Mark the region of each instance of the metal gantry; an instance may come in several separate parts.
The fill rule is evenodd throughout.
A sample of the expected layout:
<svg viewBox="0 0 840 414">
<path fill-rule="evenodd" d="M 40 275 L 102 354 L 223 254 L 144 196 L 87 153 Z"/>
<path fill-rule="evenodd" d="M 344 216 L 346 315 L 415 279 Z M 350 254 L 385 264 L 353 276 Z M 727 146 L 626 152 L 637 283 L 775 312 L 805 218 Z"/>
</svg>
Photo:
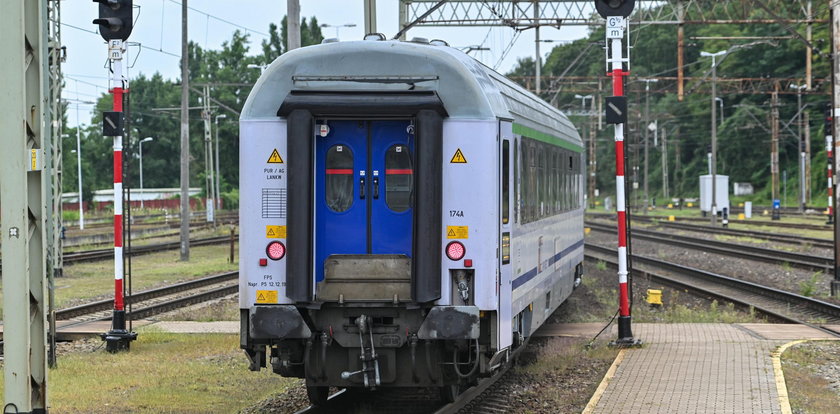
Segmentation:
<svg viewBox="0 0 840 414">
<path fill-rule="evenodd" d="M 46 249 L 52 199 L 46 154 L 52 154 L 49 117 L 48 14 L 46 0 L 5 1 L 0 18 L 0 48 L 3 52 L 0 68 L 3 84 L 0 90 L 0 124 L 5 130 L 0 136 L 0 146 L 3 150 L 0 166 L 0 216 L 3 266 L 4 372 L 4 412 L 26 413 L 47 411 L 47 326 L 46 309 L 47 287 L 46 278 L 48 266 Z"/>
</svg>

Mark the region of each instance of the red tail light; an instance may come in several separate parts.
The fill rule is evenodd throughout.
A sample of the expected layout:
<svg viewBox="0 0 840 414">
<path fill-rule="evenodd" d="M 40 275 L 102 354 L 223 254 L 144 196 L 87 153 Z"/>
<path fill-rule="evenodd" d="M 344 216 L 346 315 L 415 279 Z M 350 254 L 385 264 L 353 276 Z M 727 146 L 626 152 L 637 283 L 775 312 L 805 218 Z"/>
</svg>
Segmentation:
<svg viewBox="0 0 840 414">
<path fill-rule="evenodd" d="M 276 261 L 281 259 L 285 256 L 286 248 L 284 244 L 278 241 L 271 241 L 266 248 L 266 253 L 269 258 Z"/>
<path fill-rule="evenodd" d="M 461 242 L 455 241 L 449 243 L 446 247 L 446 254 L 449 259 L 455 261 L 462 259 L 465 255 L 466 250 L 464 245 Z"/>
</svg>

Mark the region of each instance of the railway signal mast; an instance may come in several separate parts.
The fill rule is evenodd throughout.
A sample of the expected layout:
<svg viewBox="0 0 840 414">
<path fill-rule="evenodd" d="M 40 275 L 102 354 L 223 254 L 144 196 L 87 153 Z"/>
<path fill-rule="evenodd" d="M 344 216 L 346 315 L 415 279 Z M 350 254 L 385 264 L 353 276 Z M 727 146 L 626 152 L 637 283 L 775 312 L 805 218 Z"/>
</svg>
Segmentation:
<svg viewBox="0 0 840 414">
<path fill-rule="evenodd" d="M 636 0 L 595 0 L 595 7 L 599 14 L 606 19 L 606 27 L 607 75 L 613 79 L 613 96 L 606 98 L 606 121 L 615 125 L 614 131 L 616 162 L 616 197 L 618 236 L 619 315 L 618 320 L 618 339 L 611 344 L 618 346 L 632 346 L 639 345 L 641 341 L 633 337 L 631 325 L 630 303 L 628 281 L 628 256 L 627 249 L 629 236 L 627 230 L 625 170 L 625 127 L 627 120 L 627 100 L 624 94 L 624 77 L 629 75 L 629 46 L 627 58 L 623 57 L 623 39 L 627 36 L 629 44 L 628 16 L 632 13 Z"/>
<path fill-rule="evenodd" d="M 114 251 L 115 298 L 111 330 L 101 335 L 106 342 L 106 350 L 113 353 L 129 349 L 131 341 L 137 338 L 137 334 L 126 329 L 126 320 L 123 281 L 125 271 L 123 257 L 123 197 L 122 180 L 123 176 L 122 143 L 124 122 L 123 105 L 123 94 L 128 92 L 128 82 L 123 73 L 123 56 L 125 49 L 125 42 L 131 33 L 133 23 L 132 0 L 92 0 L 99 4 L 99 18 L 92 21 L 99 25 L 99 33 L 108 44 L 108 53 L 111 90 L 113 94 L 114 111 L 103 113 L 103 136 L 113 136 L 114 164 Z"/>
</svg>

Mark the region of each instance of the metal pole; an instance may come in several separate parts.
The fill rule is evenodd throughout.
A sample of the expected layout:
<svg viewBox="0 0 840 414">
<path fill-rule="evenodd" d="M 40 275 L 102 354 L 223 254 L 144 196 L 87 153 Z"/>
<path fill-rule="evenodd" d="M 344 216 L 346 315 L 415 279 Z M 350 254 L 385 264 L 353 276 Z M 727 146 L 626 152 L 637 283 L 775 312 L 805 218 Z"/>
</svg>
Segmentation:
<svg viewBox="0 0 840 414">
<path fill-rule="evenodd" d="M 48 100 L 47 17 L 47 1 L 27 0 L 4 2 L 0 14 L 0 48 L 3 52 L 0 67 L 3 83 L 0 99 L 0 124 L 4 128 L 0 138 L 0 197 L 2 204 L 0 211 L 0 248 L 3 260 L 3 292 L 4 347 L 4 412 L 47 412 L 47 323 L 45 311 L 47 296 L 46 228 L 49 218 L 44 202 L 52 191 L 43 168 L 45 150 L 50 150 L 50 139 L 46 117 Z"/>
<path fill-rule="evenodd" d="M 77 129 L 77 152 L 77 164 L 78 186 L 79 219 L 80 230 L 84 230 L 84 207 L 82 195 L 82 190 L 83 186 L 82 177 L 81 154 L 80 139 L 81 124 L 79 122 L 79 108 L 77 103 L 76 107 Z"/>
<path fill-rule="evenodd" d="M 408 3 L 406 3 L 411 0 L 399 0 L 399 10 L 398 15 L 399 23 L 398 27 L 400 35 L 399 40 L 405 41 L 407 36 L 407 31 L 404 30 L 408 23 Z"/>
<path fill-rule="evenodd" d="M 377 33 L 376 16 L 376 0 L 364 0 L 364 14 L 365 34 Z"/>
<path fill-rule="evenodd" d="M 628 277 L 628 260 L 627 249 L 628 243 L 626 201 L 625 168 L 625 123 L 617 123 L 614 132 L 616 163 L 616 200 L 618 235 L 618 263 L 619 299 L 618 339 L 615 343 L 626 345 L 638 344 L 640 342 L 633 338 L 631 323 Z M 613 80 L 613 95 L 619 97 L 624 96 L 624 78 L 630 73 L 624 70 L 623 61 L 622 37 L 616 35 L 607 30 L 607 41 L 611 43 L 611 53 L 608 60 L 611 70 L 610 76 Z M 627 18 L 609 16 L 607 26 L 621 26 L 621 36 L 627 31 Z"/>
<path fill-rule="evenodd" d="M 649 196 L 648 177 L 649 165 L 648 161 L 649 157 L 649 136 L 650 132 L 649 128 L 650 122 L 650 102 L 649 98 L 650 84 L 650 80 L 646 80 L 645 95 L 646 95 L 645 112 L 644 141 L 644 173 L 643 182 L 644 204 L 643 214 L 647 215 L 649 206 Z"/>
<path fill-rule="evenodd" d="M 144 198 L 143 191 L 144 187 L 143 180 L 143 158 L 142 145 L 144 140 L 139 141 L 139 174 L 140 192 L 141 210 L 144 210 Z"/>
<path fill-rule="evenodd" d="M 541 84 L 541 66 L 540 43 L 540 27 L 538 23 L 539 19 L 539 2 L 534 0 L 534 10 L 535 32 L 535 84 L 536 82 L 535 90 L 537 95 L 539 95 L 541 91 L 540 82 Z"/>
<path fill-rule="evenodd" d="M 219 143 L 219 124 L 218 122 L 219 118 L 228 118 L 225 114 L 215 116 L 216 130 L 215 157 L 215 166 L 216 170 L 215 179 L 216 209 L 217 211 L 222 208 L 221 204 L 220 185 L 220 172 Z"/>
<path fill-rule="evenodd" d="M 811 179 L 811 159 L 810 114 L 807 110 L 803 115 L 803 126 L 804 124 L 803 136 L 805 155 L 805 200 L 804 204 L 807 205 L 812 202 Z"/>
<path fill-rule="evenodd" d="M 677 97 L 679 102 L 684 101 L 684 27 L 683 23 L 685 15 L 683 5 L 681 0 L 677 0 L 676 9 L 679 22 L 677 29 L 677 78 L 678 76 L 677 85 Z"/>
<path fill-rule="evenodd" d="M 287 49 L 290 50 L 296 49 L 301 47 L 300 18 L 300 7 L 299 0 L 287 0 Z"/>
<path fill-rule="evenodd" d="M 712 181 L 711 188 L 711 225 L 715 227 L 716 223 L 717 208 L 716 199 L 716 160 L 717 138 L 717 128 L 716 113 L 717 111 L 715 98 L 716 96 L 716 56 L 712 55 L 712 89 L 711 110 L 712 114 L 711 121 L 711 139 L 712 143 L 711 170 L 711 177 Z"/>
<path fill-rule="evenodd" d="M 666 140 L 667 140 L 667 130 L 663 126 L 662 131 L 662 137 L 661 141 L 662 145 L 661 155 L 662 181 L 662 192 L 665 199 L 665 204 L 667 204 L 669 198 L 668 167 L 668 156 Z"/>
<path fill-rule="evenodd" d="M 187 0 L 182 0 L 182 26 L 181 59 L 181 83 L 182 87 L 181 94 L 180 161 L 180 230 L 180 261 L 189 261 L 190 256 L 189 247 L 189 230 L 190 214 L 189 191 L 189 160 L 190 156 L 189 133 L 189 82 L 188 59 L 188 11 Z"/>
<path fill-rule="evenodd" d="M 790 85 L 797 90 L 797 131 L 798 145 L 800 153 L 799 178 L 800 178 L 799 195 L 800 193 L 798 211 L 803 214 L 805 210 L 805 157 L 804 144 L 802 132 L 802 110 L 801 95 L 802 89 L 807 85 Z"/>
<path fill-rule="evenodd" d="M 772 185 L 772 197 L 775 202 L 779 197 L 779 154 L 778 150 L 779 138 L 779 106 L 778 97 L 779 85 L 777 82 L 774 87 L 774 91 L 771 96 L 771 163 Z M 779 212 L 774 209 L 773 220 L 780 220 Z"/>
<path fill-rule="evenodd" d="M 837 83 L 840 79 L 840 0 L 831 0 L 831 23 L 830 28 L 831 32 L 832 80 L 832 121 L 836 120 L 840 112 L 840 87 Z M 834 277 L 831 283 L 831 295 L 834 297 L 840 297 L 840 242 L 840 227 L 838 217 L 838 191 L 833 191 L 834 221 Z M 832 138 L 833 154 L 837 154 L 838 145 L 840 145 L 837 138 L 840 137 L 840 122 L 832 122 Z M 834 156 L 833 173 L 838 171 L 837 159 L 840 157 Z M 837 182 L 835 177 L 833 184 Z"/>
<path fill-rule="evenodd" d="M 807 90 L 811 90 L 812 86 L 812 56 L 813 52 L 811 47 L 812 37 L 812 24 L 810 21 L 813 17 L 812 12 L 812 1 L 808 0 L 806 8 L 806 16 L 809 22 L 806 27 L 806 53 L 805 62 L 806 84 Z"/>
<path fill-rule="evenodd" d="M 136 334 L 128 332 L 126 328 L 126 321 L 123 284 L 125 272 L 124 266 L 123 245 L 123 138 L 124 131 L 119 130 L 113 139 L 114 172 L 113 170 L 114 220 L 113 224 L 114 232 L 114 271 L 115 293 L 111 330 L 101 336 L 106 342 L 106 350 L 112 353 L 130 349 L 130 341 L 136 339 Z M 119 113 L 123 112 L 123 96 L 127 88 L 127 80 L 123 74 L 122 61 L 126 47 L 122 40 L 117 39 L 109 41 L 110 80 L 112 86 L 111 91 L 113 95 L 113 111 Z"/>
</svg>

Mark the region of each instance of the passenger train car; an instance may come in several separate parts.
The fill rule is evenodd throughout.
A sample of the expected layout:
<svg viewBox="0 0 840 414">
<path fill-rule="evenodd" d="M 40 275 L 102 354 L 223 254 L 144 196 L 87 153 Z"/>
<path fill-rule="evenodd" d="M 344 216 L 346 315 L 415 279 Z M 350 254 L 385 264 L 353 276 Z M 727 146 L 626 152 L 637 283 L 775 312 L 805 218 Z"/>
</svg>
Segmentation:
<svg viewBox="0 0 840 414">
<path fill-rule="evenodd" d="M 266 69 L 248 97 L 240 119 L 240 280 L 241 342 L 253 371 L 266 367 L 283 376 L 304 378 L 312 403 L 323 404 L 329 387 L 438 387 L 445 399 L 454 399 L 460 389 L 508 362 L 512 351 L 523 343 L 567 297 L 581 279 L 583 256 L 583 142 L 566 116 L 534 95 L 460 51 L 438 41 L 390 41 L 379 35 L 368 35 L 364 41 L 334 42 L 294 50 L 282 55 Z"/>
</svg>

